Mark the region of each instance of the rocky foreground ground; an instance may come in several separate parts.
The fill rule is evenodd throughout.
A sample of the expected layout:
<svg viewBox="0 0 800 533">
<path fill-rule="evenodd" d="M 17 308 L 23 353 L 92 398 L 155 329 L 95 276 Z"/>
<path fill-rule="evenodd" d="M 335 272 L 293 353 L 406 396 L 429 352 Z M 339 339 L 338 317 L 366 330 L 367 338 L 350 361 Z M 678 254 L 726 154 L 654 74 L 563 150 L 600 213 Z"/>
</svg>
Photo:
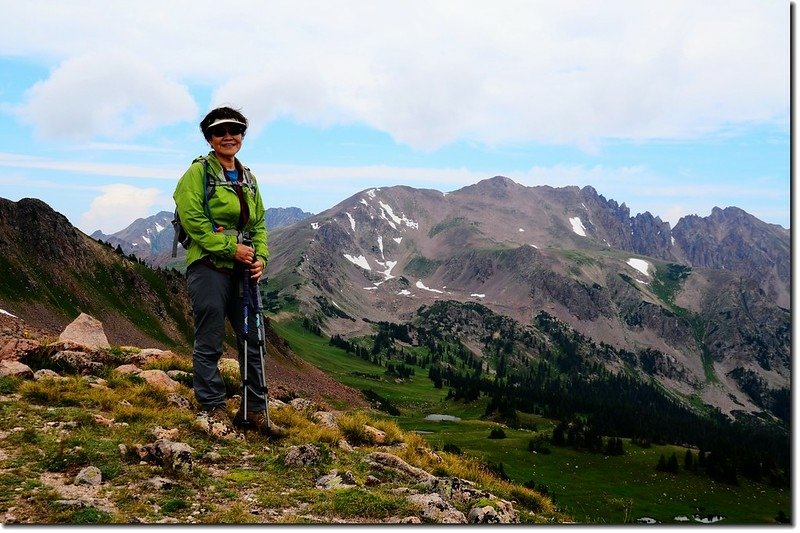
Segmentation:
<svg viewBox="0 0 800 533">
<path fill-rule="evenodd" d="M 4 382 L 0 428 L 0 471 L 9 479 L 29 479 L 17 486 L 0 486 L 0 507 L 5 523 L 244 523 L 251 522 L 310 523 L 441 523 L 480 524 L 560 521 L 550 501 L 533 491 L 498 480 L 477 462 L 430 449 L 418 435 L 402 433 L 396 425 L 372 420 L 363 415 L 334 410 L 310 398 L 270 398 L 270 413 L 290 434 L 276 443 L 257 435 L 234 432 L 197 414 L 190 388 L 191 369 L 166 368 L 181 358 L 165 350 L 110 346 L 98 321 L 83 314 L 55 340 L 40 339 L 21 322 L 4 316 L 0 325 L 0 378 Z M 221 372 L 238 380 L 236 361 L 222 359 Z M 116 395 L 130 389 L 140 395 L 129 401 Z M 112 453 L 88 453 L 102 442 Z M 150 411 L 133 403 L 140 397 L 151 403 Z M 238 406 L 238 396 L 229 399 L 231 410 Z"/>
</svg>

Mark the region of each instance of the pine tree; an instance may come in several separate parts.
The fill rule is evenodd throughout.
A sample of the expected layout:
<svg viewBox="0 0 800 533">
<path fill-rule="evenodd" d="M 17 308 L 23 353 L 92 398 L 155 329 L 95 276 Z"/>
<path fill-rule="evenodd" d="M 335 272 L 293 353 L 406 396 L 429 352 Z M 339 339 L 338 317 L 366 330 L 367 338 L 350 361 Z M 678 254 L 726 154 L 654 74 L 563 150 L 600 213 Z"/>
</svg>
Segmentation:
<svg viewBox="0 0 800 533">
<path fill-rule="evenodd" d="M 663 472 L 667 470 L 667 464 L 665 456 L 661 454 L 658 461 L 656 468 L 657 471 Z"/>
<path fill-rule="evenodd" d="M 692 470 L 693 468 L 694 462 L 693 455 L 690 449 L 687 449 L 684 458 L 684 466 L 686 470 Z"/>
<path fill-rule="evenodd" d="M 667 472 L 678 474 L 679 467 L 676 453 L 674 451 L 667 463 Z"/>
</svg>

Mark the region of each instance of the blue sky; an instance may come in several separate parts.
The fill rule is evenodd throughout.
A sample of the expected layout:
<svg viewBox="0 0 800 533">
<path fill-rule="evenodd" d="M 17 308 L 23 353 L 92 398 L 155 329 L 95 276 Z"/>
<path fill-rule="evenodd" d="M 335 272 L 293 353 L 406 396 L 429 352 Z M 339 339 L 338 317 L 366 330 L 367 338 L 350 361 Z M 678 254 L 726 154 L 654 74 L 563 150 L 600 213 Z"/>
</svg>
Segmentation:
<svg viewBox="0 0 800 533">
<path fill-rule="evenodd" d="M 210 108 L 225 103 L 241 108 L 252 123 L 239 158 L 259 177 L 267 207 L 294 206 L 317 213 L 366 188 L 399 185 L 450 191 L 499 174 L 526 185 L 593 185 L 600 194 L 629 206 L 633 215 L 647 210 L 674 225 L 685 214 L 709 215 L 713 207 L 737 206 L 770 223 L 790 226 L 790 4 L 776 0 L 674 1 L 639 0 L 598 2 L 562 0 L 273 2 L 123 2 L 76 0 L 56 3 L 29 1 L 4 5 L 5 29 L 0 35 L 0 198 L 40 197 L 85 232 L 118 232 L 137 218 L 173 209 L 171 194 L 179 177 L 194 157 L 209 150 L 196 125 Z"/>
</svg>

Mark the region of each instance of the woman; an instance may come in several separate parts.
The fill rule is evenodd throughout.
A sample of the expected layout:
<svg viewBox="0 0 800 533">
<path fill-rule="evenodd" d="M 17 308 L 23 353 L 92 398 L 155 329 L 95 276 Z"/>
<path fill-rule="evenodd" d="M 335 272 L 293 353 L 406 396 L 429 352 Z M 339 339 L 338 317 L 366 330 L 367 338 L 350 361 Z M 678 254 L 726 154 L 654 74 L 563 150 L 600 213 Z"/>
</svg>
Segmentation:
<svg viewBox="0 0 800 533">
<path fill-rule="evenodd" d="M 243 309 L 241 291 L 245 275 L 252 284 L 257 283 L 266 265 L 268 254 L 263 202 L 255 179 L 236 157 L 246 132 L 248 121 L 240 112 L 229 107 L 220 107 L 211 111 L 200 123 L 200 129 L 212 149 L 207 156 L 197 158 L 181 178 L 173 195 L 181 222 L 190 239 L 186 254 L 188 290 L 192 301 L 195 330 L 193 357 L 193 382 L 196 399 L 211 423 L 220 423 L 232 431 L 230 418 L 225 401 L 226 388 L 218 367 L 223 351 L 226 316 L 236 333 L 241 375 L 245 375 L 244 343 L 242 336 Z M 271 437 L 282 437 L 283 430 L 269 421 L 263 379 L 263 362 L 259 351 L 255 312 L 251 312 L 248 320 L 247 359 L 247 382 L 242 394 L 242 403 L 233 420 L 235 426 L 248 425 Z"/>
</svg>

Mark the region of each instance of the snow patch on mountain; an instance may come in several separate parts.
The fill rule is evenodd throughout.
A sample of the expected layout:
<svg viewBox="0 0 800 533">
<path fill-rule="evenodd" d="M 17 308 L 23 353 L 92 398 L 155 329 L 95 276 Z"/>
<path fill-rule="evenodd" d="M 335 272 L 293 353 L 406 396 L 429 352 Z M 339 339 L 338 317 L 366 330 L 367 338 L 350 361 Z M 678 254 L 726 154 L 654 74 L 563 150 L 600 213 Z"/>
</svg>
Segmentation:
<svg viewBox="0 0 800 533">
<path fill-rule="evenodd" d="M 354 232 L 355 232 L 356 227 L 355 226 L 355 221 L 353 217 L 349 212 L 345 212 L 350 221 L 351 227 Z"/>
<path fill-rule="evenodd" d="M 586 230 L 584 226 L 580 217 L 573 217 L 569 219 L 570 223 L 572 227 L 573 232 L 581 236 L 586 237 Z"/>
<path fill-rule="evenodd" d="M 387 261 L 383 262 L 375 260 L 375 262 L 387 269 L 383 271 L 377 271 L 382 274 L 383 274 L 386 280 L 391 279 L 396 277 L 391 274 L 392 269 L 397 265 L 397 261 Z"/>
<path fill-rule="evenodd" d="M 443 291 L 429 288 L 430 287 L 425 286 L 423 282 L 419 279 L 416 283 L 416 287 L 427 291 L 436 293 L 443 294 Z"/>
<path fill-rule="evenodd" d="M 15 315 L 14 315 L 7 311 L 2 309 L 0 309 L 0 314 L 1 314 L 14 318 L 19 318 Z"/>
<path fill-rule="evenodd" d="M 647 276 L 651 276 L 648 272 L 649 268 L 649 263 L 645 260 L 634 258 L 628 258 L 627 264 L 636 270 Z"/>
<path fill-rule="evenodd" d="M 390 224 L 396 229 L 395 224 L 402 224 L 406 226 L 417 230 L 419 226 L 418 223 L 410 219 L 406 218 L 402 212 L 400 217 L 394 214 L 394 212 L 391 206 L 379 200 L 380 205 L 382 210 L 382 216 L 388 221 L 390 220 L 384 214 L 384 209 L 386 214 L 391 218 Z"/>
<path fill-rule="evenodd" d="M 371 268 L 367 260 L 363 255 L 357 256 L 352 256 L 348 254 L 342 254 L 346 259 L 356 265 L 366 270 L 371 271 Z"/>
<path fill-rule="evenodd" d="M 402 240 L 402 237 L 396 237 L 392 239 L 397 243 L 400 244 Z"/>
<path fill-rule="evenodd" d="M 386 260 L 385 259 L 383 244 L 382 236 L 378 236 L 377 240 L 379 249 L 381 254 L 382 259 Z"/>
</svg>

